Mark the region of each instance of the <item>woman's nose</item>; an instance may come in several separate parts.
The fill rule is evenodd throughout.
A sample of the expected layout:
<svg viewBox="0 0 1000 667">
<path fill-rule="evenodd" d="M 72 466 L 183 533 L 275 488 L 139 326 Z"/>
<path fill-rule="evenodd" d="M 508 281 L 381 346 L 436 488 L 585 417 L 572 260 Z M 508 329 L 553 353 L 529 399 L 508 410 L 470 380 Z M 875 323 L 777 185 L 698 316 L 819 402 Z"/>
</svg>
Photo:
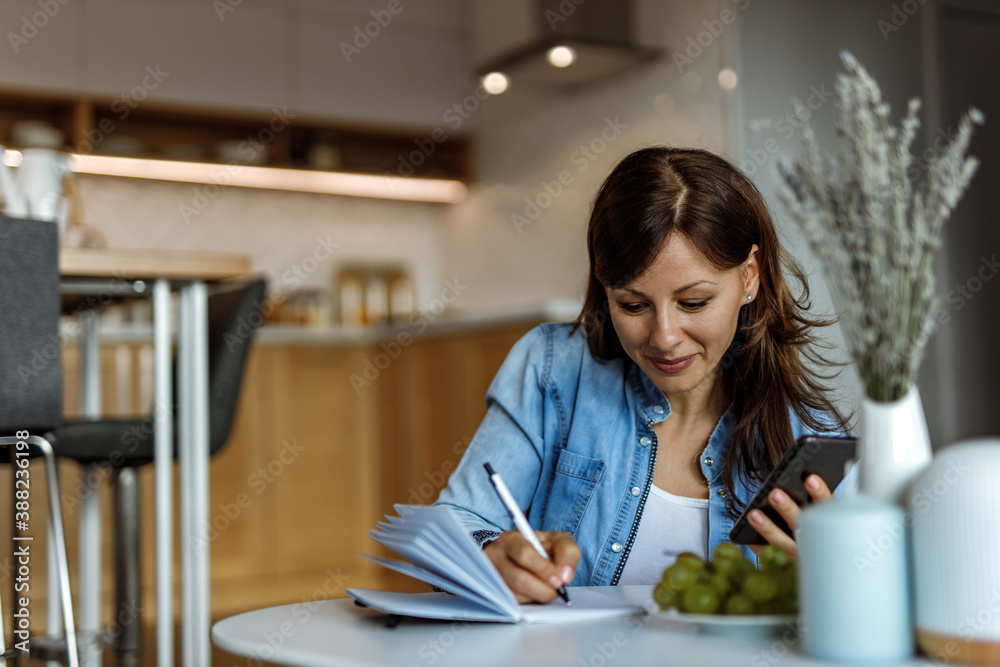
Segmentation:
<svg viewBox="0 0 1000 667">
<path fill-rule="evenodd" d="M 679 341 L 680 335 L 678 318 L 676 313 L 670 313 L 666 308 L 657 313 L 650 336 L 650 344 L 654 347 L 665 352 L 669 352 L 676 344 Z"/>
</svg>

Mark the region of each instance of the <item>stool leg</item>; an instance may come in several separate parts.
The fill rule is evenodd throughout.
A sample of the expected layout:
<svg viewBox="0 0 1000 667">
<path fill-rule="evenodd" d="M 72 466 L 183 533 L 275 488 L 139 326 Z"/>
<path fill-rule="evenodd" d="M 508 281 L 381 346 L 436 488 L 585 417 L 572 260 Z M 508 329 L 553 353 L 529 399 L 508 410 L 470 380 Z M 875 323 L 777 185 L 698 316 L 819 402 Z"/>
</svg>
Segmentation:
<svg viewBox="0 0 1000 667">
<path fill-rule="evenodd" d="M 41 449 L 44 455 L 49 496 L 50 534 L 52 541 L 48 548 L 55 551 L 59 574 L 59 591 L 50 591 L 48 595 L 58 595 L 61 603 L 66 634 L 65 641 L 69 667 L 79 667 L 79 657 L 77 646 L 70 588 L 69 573 L 58 486 L 58 479 L 54 454 L 51 445 L 47 439 L 37 436 L 29 436 L 25 438 L 4 436 L 0 438 L 0 445 L 12 446 L 22 440 Z M 16 470 L 18 468 L 15 456 L 10 456 Z M 16 523 L 13 529 L 16 537 L 18 529 Z M 12 541 L 17 551 L 17 541 Z M 17 602 L 16 591 L 13 602 Z M 14 576 L 11 583 L 16 585 Z"/>
<path fill-rule="evenodd" d="M 114 480 L 114 540 L 116 623 L 118 667 L 137 667 L 142 647 L 142 628 L 140 602 L 141 582 L 139 524 L 139 481 L 136 467 L 127 467 L 116 470 Z"/>
<path fill-rule="evenodd" d="M 17 513 L 16 506 L 16 475 L 17 467 L 13 448 L 10 455 L 11 471 L 11 516 L 10 514 L 12 536 L 11 547 L 9 554 L 11 606 L 10 611 L 12 620 L 17 608 L 18 597 L 16 576 L 17 566 L 17 548 L 19 544 L 17 538 L 27 535 L 26 531 L 22 531 L 18 528 L 16 520 Z M 13 667 L 17 667 L 20 663 L 20 654 L 13 648 L 17 643 L 17 637 L 13 633 L 16 624 L 12 622 L 12 642 L 11 655 L 8 662 L 2 663 Z M 0 632 L 2 632 L 2 609 L 0 609 Z M 15 441 L 8 444 L 14 444 Z"/>
<path fill-rule="evenodd" d="M 0 664 L 9 667 L 16 667 L 19 663 L 19 654 L 15 648 L 17 639 L 13 632 L 16 626 L 12 621 L 11 636 L 12 644 L 7 658 L 8 649 L 5 645 L 4 632 L 4 611 L 0 600 L 0 654 L 6 657 L 0 659 Z M 11 543 L 12 548 L 9 554 L 9 579 L 11 586 L 11 604 L 10 613 L 12 620 L 17 608 L 16 576 L 17 560 L 15 554 L 18 542 L 12 539 Z M 18 538 L 19 531 L 16 522 L 16 474 L 17 468 L 13 451 L 10 456 L 11 468 L 11 513 L 10 520 L 12 528 L 12 538 Z"/>
<path fill-rule="evenodd" d="M 2 601 L 3 597 L 2 591 L 2 587 L 0 587 L 0 667 L 7 667 L 6 653 L 5 630 L 3 622 L 3 605 Z"/>
<path fill-rule="evenodd" d="M 79 527 L 78 549 L 79 571 L 77 590 L 77 617 L 81 637 L 86 637 L 86 641 L 81 645 L 81 666 L 86 667 L 98 667 L 102 664 L 100 636 L 102 628 L 102 531 L 100 497 L 101 475 L 95 475 L 95 486 L 80 498 L 78 521 Z M 99 312 L 95 308 L 81 313 L 80 366 L 79 382 L 80 408 L 83 417 L 95 419 L 101 418 L 101 392 Z M 97 466 L 87 467 L 95 473 L 101 469 Z"/>
<path fill-rule="evenodd" d="M 61 509 L 56 462 L 51 444 L 44 438 L 36 436 L 28 436 L 27 442 L 40 448 L 45 457 L 49 496 L 49 511 L 51 524 L 54 528 L 52 535 L 54 541 L 51 547 L 56 550 L 60 582 L 59 593 L 62 606 L 68 663 L 70 667 L 79 667 L 79 654 L 77 646 L 76 631 L 72 605 L 68 563 Z"/>
</svg>

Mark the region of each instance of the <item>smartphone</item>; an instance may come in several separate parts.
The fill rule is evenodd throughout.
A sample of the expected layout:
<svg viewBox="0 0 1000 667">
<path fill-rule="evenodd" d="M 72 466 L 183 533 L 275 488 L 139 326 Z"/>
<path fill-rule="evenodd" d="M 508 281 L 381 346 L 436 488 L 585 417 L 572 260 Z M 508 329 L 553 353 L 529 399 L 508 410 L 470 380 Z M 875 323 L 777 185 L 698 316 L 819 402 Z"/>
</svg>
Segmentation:
<svg viewBox="0 0 1000 667">
<path fill-rule="evenodd" d="M 804 485 L 805 478 L 814 473 L 820 476 L 832 491 L 844 478 L 849 464 L 855 459 L 857 438 L 846 436 L 823 436 L 807 435 L 799 438 L 793 446 L 786 452 L 737 521 L 730 533 L 730 540 L 737 544 L 767 544 L 766 540 L 760 536 L 747 517 L 751 509 L 760 509 L 780 528 L 791 536 L 793 531 L 767 500 L 767 494 L 777 486 L 785 491 L 793 501 L 802 506 L 813 501 Z"/>
</svg>

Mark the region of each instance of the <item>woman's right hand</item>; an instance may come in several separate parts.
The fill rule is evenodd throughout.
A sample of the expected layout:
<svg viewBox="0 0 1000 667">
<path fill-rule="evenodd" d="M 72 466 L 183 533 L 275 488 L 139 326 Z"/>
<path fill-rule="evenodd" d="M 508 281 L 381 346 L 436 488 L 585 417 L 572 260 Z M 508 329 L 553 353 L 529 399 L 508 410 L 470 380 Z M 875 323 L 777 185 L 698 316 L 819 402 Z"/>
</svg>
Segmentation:
<svg viewBox="0 0 1000 667">
<path fill-rule="evenodd" d="M 550 559 L 543 558 L 518 531 L 507 531 L 482 548 L 514 595 L 519 603 L 548 603 L 556 597 L 556 589 L 572 581 L 581 553 L 578 545 L 568 532 L 551 532 L 535 531 L 538 538 Z"/>
</svg>

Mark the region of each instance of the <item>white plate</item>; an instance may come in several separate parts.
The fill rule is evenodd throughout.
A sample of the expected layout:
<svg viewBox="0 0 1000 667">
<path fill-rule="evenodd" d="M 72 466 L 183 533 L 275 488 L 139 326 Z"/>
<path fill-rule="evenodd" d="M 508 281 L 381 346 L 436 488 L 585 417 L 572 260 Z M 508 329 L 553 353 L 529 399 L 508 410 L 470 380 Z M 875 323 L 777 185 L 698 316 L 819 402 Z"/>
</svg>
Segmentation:
<svg viewBox="0 0 1000 667">
<path fill-rule="evenodd" d="M 770 615 L 766 614 L 746 615 L 700 614 L 681 612 L 674 609 L 659 612 L 660 616 L 669 619 L 696 625 L 703 632 L 717 634 L 739 633 L 744 634 L 772 634 L 787 629 L 795 629 L 797 621 L 797 616 L 792 614 L 784 615 Z"/>
</svg>

